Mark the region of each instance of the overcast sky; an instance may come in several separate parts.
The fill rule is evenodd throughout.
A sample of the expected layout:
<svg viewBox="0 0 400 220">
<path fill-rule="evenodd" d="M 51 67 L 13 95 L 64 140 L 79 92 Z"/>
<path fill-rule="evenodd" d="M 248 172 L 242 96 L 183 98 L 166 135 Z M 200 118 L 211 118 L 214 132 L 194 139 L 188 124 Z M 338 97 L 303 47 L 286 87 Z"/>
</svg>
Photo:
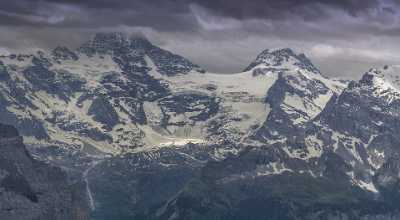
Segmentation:
<svg viewBox="0 0 400 220">
<path fill-rule="evenodd" d="M 74 48 L 87 40 L 96 32 L 120 31 L 135 34 L 143 34 L 155 44 L 184 56 L 211 71 L 226 73 L 242 71 L 263 49 L 289 47 L 306 54 L 326 75 L 356 78 L 370 68 L 390 64 L 400 64 L 400 0 L 20 0 L 6 1 L 0 0 L 0 53 L 23 50 L 48 49 L 60 45 L 66 45 Z"/>
</svg>

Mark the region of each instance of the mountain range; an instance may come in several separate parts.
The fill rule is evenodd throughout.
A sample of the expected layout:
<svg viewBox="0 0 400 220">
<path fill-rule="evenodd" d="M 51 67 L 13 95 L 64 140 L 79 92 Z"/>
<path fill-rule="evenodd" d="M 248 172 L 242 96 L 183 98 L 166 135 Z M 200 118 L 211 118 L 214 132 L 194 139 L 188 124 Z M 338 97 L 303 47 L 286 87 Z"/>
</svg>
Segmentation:
<svg viewBox="0 0 400 220">
<path fill-rule="evenodd" d="M 73 203 L 57 205 L 77 219 L 87 219 L 86 212 L 93 220 L 120 219 L 301 219 L 341 220 L 354 219 L 372 220 L 399 219 L 400 181 L 400 66 L 390 66 L 368 70 L 358 82 L 328 78 L 303 54 L 297 54 L 292 49 L 264 50 L 243 72 L 228 74 L 211 73 L 186 59 L 156 46 L 143 38 L 132 38 L 120 33 L 99 33 L 75 50 L 60 46 L 49 52 L 41 51 L 34 54 L 14 54 L 0 57 L 0 123 L 10 125 L 17 129 L 4 125 L 12 137 L 22 136 L 17 146 L 26 145 L 25 155 L 14 159 L 34 161 L 50 169 L 57 169 L 62 178 L 42 180 L 57 187 L 61 181 L 72 190 L 64 191 L 56 189 L 50 195 L 56 200 L 70 196 Z M 16 197 L 22 196 L 18 190 L 9 186 L 9 163 L 0 163 L 0 202 L 4 191 Z M 40 188 L 26 188 L 24 184 L 23 195 L 29 200 L 45 204 L 49 197 L 31 197 L 41 192 Z M 35 171 L 27 171 L 14 179 L 26 175 L 24 182 L 33 186 L 38 180 L 29 178 Z M 18 147 L 0 148 L 0 157 L 8 157 Z M 54 214 L 39 219 L 66 219 L 62 215 Z M 23 212 L 13 212 L 13 219 L 22 219 Z M 7 210 L 1 207 L 0 216 L 6 216 Z M 32 210 L 39 210 L 40 205 L 30 206 Z M 28 169 L 40 169 L 30 164 Z"/>
</svg>

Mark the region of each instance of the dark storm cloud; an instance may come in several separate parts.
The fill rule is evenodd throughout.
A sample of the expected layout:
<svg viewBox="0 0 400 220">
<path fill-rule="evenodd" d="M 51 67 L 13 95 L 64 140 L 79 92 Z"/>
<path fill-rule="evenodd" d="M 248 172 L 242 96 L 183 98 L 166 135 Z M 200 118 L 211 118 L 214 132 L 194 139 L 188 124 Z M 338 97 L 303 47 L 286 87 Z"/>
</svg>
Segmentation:
<svg viewBox="0 0 400 220">
<path fill-rule="evenodd" d="M 400 47 L 397 42 L 400 35 L 400 0 L 17 0 L 9 1 L 3 0 L 0 4 L 0 54 L 12 49 L 41 48 L 52 48 L 58 44 L 76 47 L 89 38 L 95 32 L 120 31 L 130 33 L 142 33 L 156 44 L 181 54 L 209 69 L 220 72 L 229 72 L 240 71 L 262 50 L 267 48 L 290 47 L 310 55 L 326 72 L 338 75 L 343 75 L 352 72 L 358 73 L 368 69 L 373 65 L 388 63 L 400 63 Z"/>
<path fill-rule="evenodd" d="M 319 19 L 320 17 L 326 15 L 323 10 L 327 7 L 337 8 L 355 16 L 368 10 L 379 6 L 379 2 L 376 0 L 278 0 L 280 1 L 272 0 L 254 0 L 250 1 L 234 0 L 227 1 L 225 0 L 203 1 L 199 0 L 194 2 L 224 15 L 241 19 L 250 18 L 262 18 L 281 19 L 286 16 L 297 15 L 306 19 Z"/>
<path fill-rule="evenodd" d="M 311 21 L 320 19 L 326 17 L 330 17 L 326 10 L 333 9 L 340 10 L 352 16 L 362 16 L 372 10 L 379 8 L 382 4 L 377 0 L 253 0 L 249 1 L 237 0 L 18 0 L 3 2 L 0 9 L 1 23 L 12 25 L 36 25 L 95 26 L 100 26 L 117 24 L 138 25 L 148 26 L 163 29 L 193 29 L 194 22 L 192 14 L 191 5 L 197 5 L 206 8 L 217 15 L 239 19 L 271 19 L 275 20 L 290 19 L 294 17 Z M 383 9 L 388 13 L 394 13 L 397 11 L 389 6 Z"/>
<path fill-rule="evenodd" d="M 85 0 L 81 1 L 77 0 L 45 0 L 45 2 L 71 4 L 86 6 L 87 8 L 108 9 L 124 9 L 129 8 L 135 10 L 149 9 L 153 10 L 158 8 L 170 12 L 183 12 L 187 9 L 187 5 L 194 3 L 208 8 L 220 13 L 237 18 L 254 17 L 277 17 L 278 19 L 280 13 L 292 12 L 296 13 L 298 9 L 301 9 L 305 7 L 312 7 L 316 5 L 322 5 L 334 7 L 344 10 L 354 15 L 361 11 L 379 6 L 378 0 L 278 0 L 253 0 L 249 1 L 237 0 L 148 0 L 144 1 L 136 0 L 116 0 L 112 1 L 108 0 Z"/>
<path fill-rule="evenodd" d="M 19 26 L 31 27 L 82 28 L 92 29 L 103 28 L 113 28 L 117 26 L 138 27 L 147 27 L 162 32 L 181 32 L 185 34 L 201 35 L 206 31 L 213 31 L 212 35 L 207 32 L 204 37 L 209 37 L 226 39 L 232 37 L 242 37 L 248 35 L 268 35 L 272 33 L 277 37 L 288 39 L 294 38 L 298 40 L 320 38 L 340 38 L 344 39 L 353 38 L 360 34 L 394 36 L 400 35 L 400 30 L 394 22 L 398 16 L 398 5 L 400 0 L 253 0 L 249 1 L 241 0 L 15 0 L 3 2 L 0 8 L 0 25 L 15 27 Z M 232 30 L 236 29 L 235 34 L 227 35 L 226 29 Z M 355 24 L 350 20 L 356 20 Z M 223 34 L 218 33 L 221 30 Z"/>
<path fill-rule="evenodd" d="M 50 26 L 67 27 L 97 27 L 112 26 L 118 24 L 147 26 L 162 29 L 191 29 L 193 26 L 193 21 L 188 13 L 187 5 L 183 4 L 176 4 L 171 1 L 156 1 L 152 0 L 140 1 L 119 0 L 113 1 L 98 1 L 90 0 L 86 1 L 40 0 L 19 0 L 2 3 L 0 10 L 0 23 L 4 25 Z"/>
</svg>

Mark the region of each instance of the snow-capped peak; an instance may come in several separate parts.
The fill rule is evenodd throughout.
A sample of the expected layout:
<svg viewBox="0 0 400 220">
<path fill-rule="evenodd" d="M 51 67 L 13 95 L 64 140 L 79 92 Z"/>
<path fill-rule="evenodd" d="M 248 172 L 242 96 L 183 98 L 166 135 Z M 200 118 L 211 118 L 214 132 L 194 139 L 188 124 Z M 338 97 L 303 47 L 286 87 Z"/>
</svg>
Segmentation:
<svg viewBox="0 0 400 220">
<path fill-rule="evenodd" d="M 273 68 L 280 67 L 284 67 L 288 65 L 293 65 L 303 69 L 305 69 L 311 72 L 320 73 L 320 72 L 304 54 L 296 54 L 292 49 L 288 48 L 283 48 L 285 49 L 269 50 L 270 49 L 265 50 L 258 55 L 255 61 L 254 61 L 247 67 L 245 71 L 249 71 L 257 66 L 262 65 L 267 66 Z"/>
<path fill-rule="evenodd" d="M 368 82 L 373 83 L 374 87 L 375 86 L 383 87 L 386 91 L 387 89 L 400 91 L 400 66 L 386 66 L 381 69 L 372 69 L 365 74 L 362 79 L 361 82 Z"/>
<path fill-rule="evenodd" d="M 113 32 L 111 33 L 98 33 L 90 40 L 82 45 L 79 49 L 79 51 L 88 55 L 90 55 L 94 53 L 110 53 L 123 48 L 129 48 L 130 44 L 129 39 L 125 34 Z"/>
<path fill-rule="evenodd" d="M 95 35 L 93 39 L 87 42 L 80 47 L 78 51 L 90 57 L 96 54 L 104 55 L 108 54 L 114 57 L 112 58 L 120 63 L 123 67 L 125 72 L 128 69 L 142 72 L 146 70 L 142 69 L 149 65 L 146 61 L 146 57 L 150 58 L 154 64 L 158 72 L 164 75 L 186 74 L 191 71 L 200 72 L 205 72 L 205 71 L 185 58 L 162 49 L 154 45 L 144 37 L 131 37 L 122 33 L 100 33 Z"/>
<path fill-rule="evenodd" d="M 392 101 L 395 97 L 396 98 L 400 97 L 400 66 L 385 66 L 380 69 L 371 69 L 366 73 L 364 75 L 360 81 L 360 85 L 366 88 L 372 89 L 375 96 L 382 97 L 386 97 L 388 101 Z"/>
</svg>

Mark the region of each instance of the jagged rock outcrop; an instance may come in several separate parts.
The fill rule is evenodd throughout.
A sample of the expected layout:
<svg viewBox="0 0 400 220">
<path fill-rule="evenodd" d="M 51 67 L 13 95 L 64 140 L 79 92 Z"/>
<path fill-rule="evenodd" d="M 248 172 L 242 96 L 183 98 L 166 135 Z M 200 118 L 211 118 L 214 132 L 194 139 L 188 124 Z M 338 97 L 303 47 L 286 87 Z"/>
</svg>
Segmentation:
<svg viewBox="0 0 400 220">
<path fill-rule="evenodd" d="M 11 126 L 0 124 L 0 219 L 15 220 L 31 220 L 35 219 L 46 220 L 86 220 L 88 215 L 85 200 L 81 198 L 78 186 L 69 184 L 67 178 L 66 173 L 60 169 L 38 161 L 32 158 L 26 149 L 16 129 Z"/>
</svg>

